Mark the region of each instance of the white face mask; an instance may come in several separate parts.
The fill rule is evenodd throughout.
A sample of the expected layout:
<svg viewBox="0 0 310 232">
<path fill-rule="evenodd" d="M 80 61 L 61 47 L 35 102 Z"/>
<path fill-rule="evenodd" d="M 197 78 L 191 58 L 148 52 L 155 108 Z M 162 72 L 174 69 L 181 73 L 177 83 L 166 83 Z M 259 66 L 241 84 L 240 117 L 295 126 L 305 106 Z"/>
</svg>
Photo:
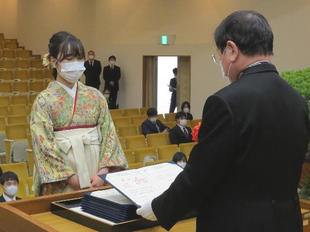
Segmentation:
<svg viewBox="0 0 310 232">
<path fill-rule="evenodd" d="M 16 186 L 18 185 L 11 185 L 5 188 L 5 193 L 9 195 L 10 196 L 15 196 L 17 192 L 18 187 Z"/>
<path fill-rule="evenodd" d="M 115 61 L 113 60 L 112 60 L 108 62 L 111 64 L 109 65 L 114 66 L 115 65 Z"/>
<path fill-rule="evenodd" d="M 148 119 L 153 123 L 155 124 L 157 119 L 158 118 L 153 117 L 153 118 Z"/>
<path fill-rule="evenodd" d="M 229 66 L 227 74 L 226 75 L 221 59 L 219 63 L 220 65 L 221 71 L 223 79 L 227 81 L 230 81 L 231 83 L 229 75 L 232 63 L 229 64 Z M 226 51 L 226 47 L 223 52 L 223 56 Z"/>
<path fill-rule="evenodd" d="M 186 113 L 188 113 L 190 111 L 189 108 L 187 108 L 187 107 L 182 110 Z"/>
<path fill-rule="evenodd" d="M 75 83 L 80 79 L 83 74 L 84 70 L 85 72 L 84 62 L 82 61 L 76 61 L 74 62 L 70 62 L 61 64 L 61 69 L 60 76 L 64 78 L 67 81 L 71 83 Z"/>
<path fill-rule="evenodd" d="M 177 166 L 178 165 L 184 169 L 186 165 L 186 162 L 182 161 L 178 161 L 180 162 L 177 162 Z"/>
<path fill-rule="evenodd" d="M 94 59 L 94 55 L 89 55 L 89 59 L 92 60 Z"/>
<path fill-rule="evenodd" d="M 185 119 L 181 119 L 179 123 L 180 123 L 181 126 L 185 127 L 187 124 L 187 120 Z"/>
</svg>

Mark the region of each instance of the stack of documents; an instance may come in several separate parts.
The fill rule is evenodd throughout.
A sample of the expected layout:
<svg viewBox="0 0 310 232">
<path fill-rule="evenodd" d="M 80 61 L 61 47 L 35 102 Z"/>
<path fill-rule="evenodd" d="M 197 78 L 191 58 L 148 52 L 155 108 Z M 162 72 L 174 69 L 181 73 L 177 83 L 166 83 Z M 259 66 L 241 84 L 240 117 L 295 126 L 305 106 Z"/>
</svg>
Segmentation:
<svg viewBox="0 0 310 232">
<path fill-rule="evenodd" d="M 107 190 L 103 190 L 85 194 L 81 202 L 81 207 L 83 211 L 94 215 L 111 221 L 117 223 L 127 221 L 138 218 L 136 211 L 137 207 L 129 200 L 114 189 L 109 189 Z"/>
<path fill-rule="evenodd" d="M 168 189 L 171 184 L 175 179 L 184 169 L 173 163 L 162 163 L 157 165 L 147 166 L 142 168 L 129 170 L 101 175 L 101 178 L 114 187 L 113 189 L 92 192 L 85 195 L 81 203 L 82 210 L 93 215 L 115 222 L 121 222 L 131 220 L 137 218 L 136 211 L 137 208 L 151 201 Z"/>
</svg>

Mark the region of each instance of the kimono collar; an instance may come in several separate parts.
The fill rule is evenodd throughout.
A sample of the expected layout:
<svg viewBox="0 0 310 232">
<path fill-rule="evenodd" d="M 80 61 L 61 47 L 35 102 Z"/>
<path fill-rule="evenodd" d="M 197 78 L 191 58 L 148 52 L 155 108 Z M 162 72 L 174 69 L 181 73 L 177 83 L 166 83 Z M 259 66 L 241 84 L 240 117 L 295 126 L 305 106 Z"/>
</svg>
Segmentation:
<svg viewBox="0 0 310 232">
<path fill-rule="evenodd" d="M 70 88 L 58 81 L 56 81 L 58 85 L 59 84 L 63 89 L 65 89 L 68 94 L 73 98 L 75 98 L 76 91 L 77 85 L 77 83 L 75 83 L 72 89 Z"/>
</svg>

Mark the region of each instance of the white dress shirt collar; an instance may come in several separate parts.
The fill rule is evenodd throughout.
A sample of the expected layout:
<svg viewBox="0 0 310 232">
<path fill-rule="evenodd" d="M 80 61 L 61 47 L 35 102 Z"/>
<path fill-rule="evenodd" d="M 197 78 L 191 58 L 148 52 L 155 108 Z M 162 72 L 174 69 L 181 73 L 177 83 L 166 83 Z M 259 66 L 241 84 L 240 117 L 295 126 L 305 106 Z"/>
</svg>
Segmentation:
<svg viewBox="0 0 310 232">
<path fill-rule="evenodd" d="M 9 197 L 4 193 L 3 194 L 3 198 L 4 198 L 6 202 L 13 201 L 14 200 L 15 201 L 16 200 L 16 196 L 12 197 L 14 198 L 12 199 Z"/>
</svg>

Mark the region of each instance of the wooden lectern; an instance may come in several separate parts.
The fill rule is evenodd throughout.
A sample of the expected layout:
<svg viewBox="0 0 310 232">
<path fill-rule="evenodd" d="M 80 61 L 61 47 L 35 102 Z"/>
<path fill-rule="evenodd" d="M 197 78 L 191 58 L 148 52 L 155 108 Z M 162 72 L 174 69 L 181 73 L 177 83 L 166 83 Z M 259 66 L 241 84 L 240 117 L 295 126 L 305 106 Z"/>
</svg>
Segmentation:
<svg viewBox="0 0 310 232">
<path fill-rule="evenodd" d="M 51 203 L 57 201 L 78 198 L 82 197 L 85 192 L 89 192 L 89 189 L 70 193 L 58 194 L 22 200 L 0 204 L 0 232 L 94 232 L 95 230 L 65 218 L 56 215 L 51 212 Z M 179 231 L 194 232 L 196 219 L 192 218 L 181 221 L 174 226 L 171 231 L 175 232 Z M 136 232 L 164 232 L 166 230 L 159 226 L 153 227 L 141 230 L 136 230 Z M 111 187 L 102 187 L 90 190 L 92 191 L 106 189 Z"/>
</svg>

